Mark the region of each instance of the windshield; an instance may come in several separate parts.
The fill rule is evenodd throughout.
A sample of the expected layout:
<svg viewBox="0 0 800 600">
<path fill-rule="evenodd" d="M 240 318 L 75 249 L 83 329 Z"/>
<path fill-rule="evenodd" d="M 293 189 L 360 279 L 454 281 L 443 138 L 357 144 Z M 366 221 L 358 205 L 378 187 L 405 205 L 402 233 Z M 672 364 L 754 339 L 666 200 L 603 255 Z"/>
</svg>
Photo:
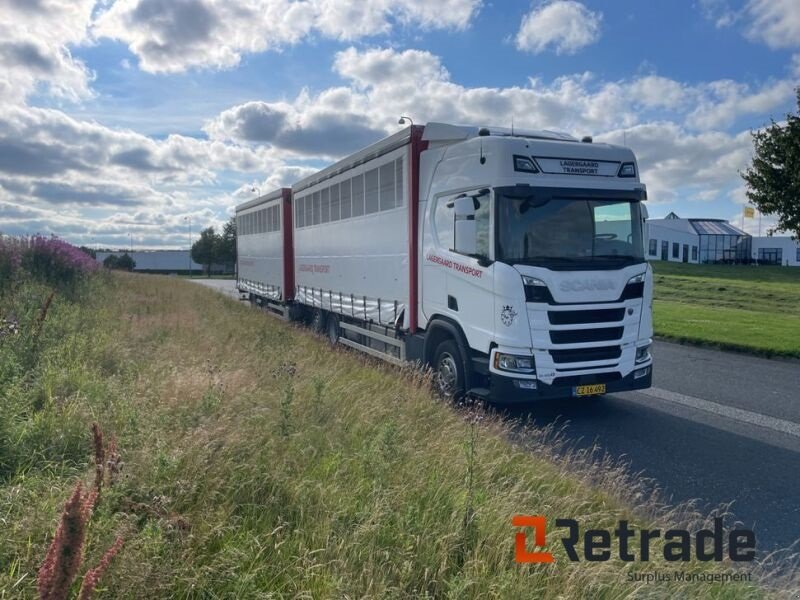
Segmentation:
<svg viewBox="0 0 800 600">
<path fill-rule="evenodd" d="M 552 268 L 613 268 L 644 261 L 640 207 L 639 202 L 619 199 L 583 199 L 578 197 L 562 198 L 555 195 L 535 193 L 527 196 L 503 192 L 502 188 L 497 190 L 496 198 L 497 214 L 497 259 L 510 264 L 519 263 L 535 264 Z"/>
</svg>

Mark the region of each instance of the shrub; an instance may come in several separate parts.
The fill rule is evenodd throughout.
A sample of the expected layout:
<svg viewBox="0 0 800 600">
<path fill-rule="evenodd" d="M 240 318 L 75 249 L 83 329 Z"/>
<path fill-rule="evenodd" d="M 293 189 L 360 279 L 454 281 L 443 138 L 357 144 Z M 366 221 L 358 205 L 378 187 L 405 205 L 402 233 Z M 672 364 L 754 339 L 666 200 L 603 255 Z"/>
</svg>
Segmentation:
<svg viewBox="0 0 800 600">
<path fill-rule="evenodd" d="M 119 256 L 112 254 L 106 257 L 103 262 L 103 267 L 110 269 L 114 269 L 131 271 L 135 268 L 136 264 L 132 257 L 125 252 L 123 255 Z"/>
<path fill-rule="evenodd" d="M 26 276 L 54 286 L 70 286 L 87 274 L 97 270 L 97 264 L 90 256 L 76 247 L 59 238 L 36 235 L 29 237 L 0 237 L 0 291 L 10 288 L 14 283 Z"/>
</svg>

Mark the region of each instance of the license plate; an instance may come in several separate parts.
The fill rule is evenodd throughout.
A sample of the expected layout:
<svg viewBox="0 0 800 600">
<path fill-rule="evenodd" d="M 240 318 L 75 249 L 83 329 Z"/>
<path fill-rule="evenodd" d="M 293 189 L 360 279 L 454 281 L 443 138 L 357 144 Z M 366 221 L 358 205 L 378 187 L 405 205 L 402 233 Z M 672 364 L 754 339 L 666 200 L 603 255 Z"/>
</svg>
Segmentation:
<svg viewBox="0 0 800 600">
<path fill-rule="evenodd" d="M 595 384 L 593 385 L 589 385 L 577 386 L 575 389 L 575 396 L 583 396 L 603 394 L 606 393 L 606 384 Z"/>
</svg>

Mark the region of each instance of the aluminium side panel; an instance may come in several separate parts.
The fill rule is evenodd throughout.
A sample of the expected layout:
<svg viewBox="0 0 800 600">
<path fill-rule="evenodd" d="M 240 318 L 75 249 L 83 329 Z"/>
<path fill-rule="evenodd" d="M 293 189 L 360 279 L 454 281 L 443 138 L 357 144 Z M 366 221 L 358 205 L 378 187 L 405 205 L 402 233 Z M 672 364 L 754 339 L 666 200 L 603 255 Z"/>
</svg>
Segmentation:
<svg viewBox="0 0 800 600">
<path fill-rule="evenodd" d="M 313 176 L 293 188 L 295 273 L 296 301 L 311 307 L 320 308 L 365 321 L 408 328 L 409 318 L 409 146 L 407 142 L 402 145 L 388 146 L 365 161 L 354 161 L 351 167 L 346 165 L 347 158 L 325 177 L 317 179 Z"/>
<path fill-rule="evenodd" d="M 288 189 L 280 189 L 238 206 L 236 210 L 237 232 L 238 287 L 240 291 L 251 293 L 275 301 L 284 301 L 286 297 L 283 225 Z"/>
</svg>

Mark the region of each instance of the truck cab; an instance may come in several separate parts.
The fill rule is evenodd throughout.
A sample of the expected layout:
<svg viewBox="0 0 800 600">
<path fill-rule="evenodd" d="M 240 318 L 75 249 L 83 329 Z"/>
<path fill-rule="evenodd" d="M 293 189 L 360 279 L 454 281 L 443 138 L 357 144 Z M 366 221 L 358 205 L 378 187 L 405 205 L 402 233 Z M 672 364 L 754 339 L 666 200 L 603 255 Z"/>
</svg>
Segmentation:
<svg viewBox="0 0 800 600">
<path fill-rule="evenodd" d="M 638 166 L 632 150 L 551 132 L 516 132 L 434 124 L 426 125 L 423 137 L 428 147 L 420 154 L 419 197 L 419 289 L 418 322 L 424 333 L 424 359 L 431 364 L 443 393 L 484 395 L 499 403 L 525 402 L 538 398 L 578 397 L 650 387 L 652 378 L 652 271 L 644 257 L 646 188 L 639 180 Z"/>
</svg>

